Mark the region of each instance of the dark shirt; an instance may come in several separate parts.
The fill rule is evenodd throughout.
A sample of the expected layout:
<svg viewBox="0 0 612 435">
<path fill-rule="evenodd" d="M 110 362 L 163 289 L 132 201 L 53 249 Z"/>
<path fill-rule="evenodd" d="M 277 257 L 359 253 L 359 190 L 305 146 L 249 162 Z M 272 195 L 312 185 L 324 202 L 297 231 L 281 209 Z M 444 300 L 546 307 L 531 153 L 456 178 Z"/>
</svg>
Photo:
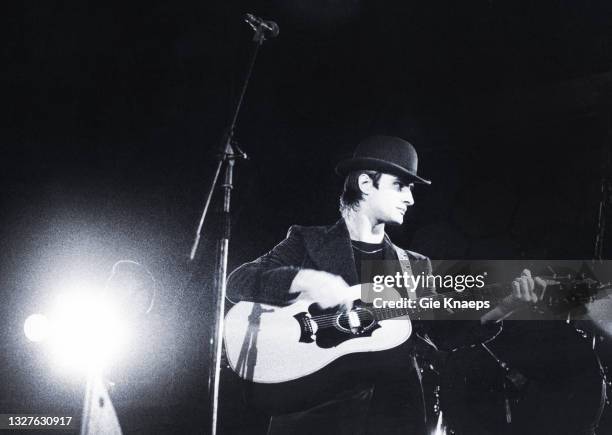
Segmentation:
<svg viewBox="0 0 612 435">
<path fill-rule="evenodd" d="M 370 283 L 374 282 L 375 276 L 394 276 L 398 273 L 403 274 L 398 257 L 392 246 L 385 239 L 380 243 L 375 244 L 359 241 L 351 240 L 351 244 L 358 278 L 360 283 Z M 406 288 L 396 288 L 402 297 L 409 297 Z"/>
<path fill-rule="evenodd" d="M 361 283 L 373 282 L 374 275 L 383 273 L 380 266 L 385 257 L 384 241 L 380 243 L 375 244 L 359 241 L 351 240 L 351 244 L 358 278 Z M 377 268 L 369 267 L 373 265 Z M 363 264 L 365 267 L 361 268 Z"/>
<path fill-rule="evenodd" d="M 361 282 L 371 282 L 371 276 L 369 277 L 370 281 L 364 279 L 362 275 L 362 267 L 361 269 L 362 262 L 371 261 L 381 261 L 385 259 L 384 241 L 376 244 L 359 241 L 351 240 L 351 243 L 358 277 L 360 277 Z"/>
</svg>

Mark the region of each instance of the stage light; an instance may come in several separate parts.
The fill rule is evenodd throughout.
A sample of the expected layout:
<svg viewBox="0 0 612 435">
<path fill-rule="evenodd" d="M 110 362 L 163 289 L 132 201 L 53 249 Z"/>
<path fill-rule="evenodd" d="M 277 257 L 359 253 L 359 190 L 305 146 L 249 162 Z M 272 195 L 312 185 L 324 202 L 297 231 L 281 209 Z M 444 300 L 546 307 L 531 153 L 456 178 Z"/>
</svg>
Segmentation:
<svg viewBox="0 0 612 435">
<path fill-rule="evenodd" d="M 125 352 L 129 342 L 139 334 L 143 319 L 150 311 L 154 302 L 157 284 L 151 273 L 139 263 L 128 260 L 122 260 L 114 264 L 111 274 L 104 284 L 94 285 L 87 279 L 71 279 L 75 274 L 57 282 L 51 288 L 55 298 L 48 303 L 45 315 L 35 313 L 27 319 L 24 325 L 24 333 L 32 341 L 44 341 L 44 349 L 57 368 L 67 370 L 78 375 L 96 371 L 100 372 L 111 364 L 125 362 L 121 360 L 130 356 L 129 352 Z"/>
<path fill-rule="evenodd" d="M 111 362 L 118 358 L 127 338 L 127 330 L 125 322 L 119 315 L 120 311 L 106 295 L 96 292 L 61 293 L 57 298 L 50 317 L 51 333 L 48 341 L 49 349 L 54 359 L 61 367 L 82 372 L 89 370 L 101 370 Z"/>
<path fill-rule="evenodd" d="M 26 336 L 30 341 L 35 342 L 40 342 L 47 338 L 49 331 L 50 326 L 47 317 L 41 314 L 33 314 L 28 317 L 24 323 L 24 332 Z"/>
</svg>

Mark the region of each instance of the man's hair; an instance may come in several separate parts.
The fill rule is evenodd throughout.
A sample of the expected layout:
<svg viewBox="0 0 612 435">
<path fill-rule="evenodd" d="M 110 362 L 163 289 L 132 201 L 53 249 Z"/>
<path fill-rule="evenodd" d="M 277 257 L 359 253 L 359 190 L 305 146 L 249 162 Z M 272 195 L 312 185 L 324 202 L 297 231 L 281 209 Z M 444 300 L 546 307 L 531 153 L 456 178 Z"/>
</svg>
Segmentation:
<svg viewBox="0 0 612 435">
<path fill-rule="evenodd" d="M 378 188 L 380 179 L 383 173 L 372 170 L 356 170 L 349 173 L 346 177 L 344 183 L 343 191 L 340 197 L 340 213 L 350 210 L 356 210 L 360 201 L 364 199 L 364 195 L 359 186 L 359 176 L 362 174 L 366 174 L 372 179 L 374 187 Z"/>
</svg>

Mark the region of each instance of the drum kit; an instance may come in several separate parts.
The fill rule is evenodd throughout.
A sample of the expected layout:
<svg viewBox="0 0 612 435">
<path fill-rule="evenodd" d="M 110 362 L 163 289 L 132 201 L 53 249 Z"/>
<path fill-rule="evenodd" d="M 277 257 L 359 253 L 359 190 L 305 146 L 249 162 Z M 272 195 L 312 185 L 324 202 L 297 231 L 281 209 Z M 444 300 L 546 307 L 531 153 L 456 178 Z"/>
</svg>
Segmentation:
<svg viewBox="0 0 612 435">
<path fill-rule="evenodd" d="M 599 280 L 612 270 L 603 262 L 591 262 L 586 271 L 555 276 L 560 285 L 547 289 L 547 297 L 534 307 L 532 321 L 506 319 L 497 334 L 489 340 L 466 349 L 457 349 L 445 355 L 440 363 L 429 366 L 431 371 L 436 371 L 435 381 L 428 388 L 433 391 L 433 398 L 428 405 L 439 416 L 443 412 L 446 430 L 435 434 L 519 434 L 565 433 L 569 434 L 596 433 L 612 433 L 612 418 L 606 410 L 609 403 L 607 391 L 612 385 L 607 379 L 608 366 L 612 363 L 612 304 L 612 284 Z"/>
</svg>

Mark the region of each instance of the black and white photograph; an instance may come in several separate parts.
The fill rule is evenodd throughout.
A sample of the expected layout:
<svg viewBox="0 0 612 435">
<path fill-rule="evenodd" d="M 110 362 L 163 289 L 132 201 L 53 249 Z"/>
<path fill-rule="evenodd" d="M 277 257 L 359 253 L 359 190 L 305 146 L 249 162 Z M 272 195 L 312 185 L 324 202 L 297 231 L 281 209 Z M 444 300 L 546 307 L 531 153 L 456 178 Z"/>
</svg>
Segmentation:
<svg viewBox="0 0 612 435">
<path fill-rule="evenodd" d="M 29 1 L 2 5 L 2 127 L 0 302 L 0 433 L 107 435 L 154 434 L 249 435 L 612 435 L 612 3 L 605 1 L 509 1 L 441 2 L 341 0 L 284 1 L 166 2 L 153 0 L 118 3 Z"/>
</svg>

